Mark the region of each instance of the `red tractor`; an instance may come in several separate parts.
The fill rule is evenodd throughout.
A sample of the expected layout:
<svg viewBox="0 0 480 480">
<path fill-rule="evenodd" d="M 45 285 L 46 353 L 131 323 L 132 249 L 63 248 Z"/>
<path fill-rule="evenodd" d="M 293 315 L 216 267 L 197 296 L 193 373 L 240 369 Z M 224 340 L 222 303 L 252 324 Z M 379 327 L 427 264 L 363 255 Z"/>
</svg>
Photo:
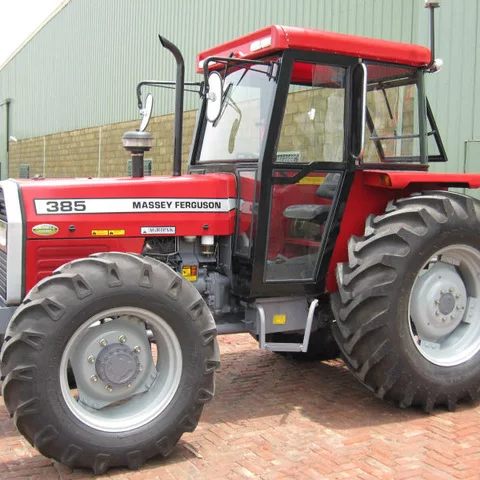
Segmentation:
<svg viewBox="0 0 480 480">
<path fill-rule="evenodd" d="M 125 133 L 124 144 L 132 154 L 133 178 L 1 181 L 0 226 L 0 292 L 5 306 L 0 310 L 0 323 L 4 337 L 1 356 L 4 402 L 19 431 L 43 454 L 72 467 L 89 467 L 99 474 L 116 465 L 135 469 L 152 456 L 169 454 L 183 433 L 195 429 L 204 405 L 214 397 L 214 374 L 220 360 L 216 334 L 249 332 L 263 349 L 300 356 L 337 357 L 338 347 L 354 376 L 376 395 L 404 407 L 416 404 L 428 412 L 438 405 L 453 410 L 460 399 L 478 399 L 480 387 L 480 202 L 449 188 L 480 188 L 480 175 L 429 173 L 429 162 L 446 162 L 446 155 L 425 92 L 425 75 L 439 67 L 428 48 L 308 29 L 271 26 L 198 54 L 198 68 L 205 78 L 201 84 L 183 83 L 183 59 L 176 46 L 160 38 L 177 60 L 174 176 L 143 177 L 143 153 L 150 148 L 152 137 L 144 131 L 151 111 L 151 96 L 142 102 L 142 86 L 169 82 L 142 82 L 137 90 L 144 117 L 140 131 Z M 201 101 L 187 175 L 179 175 L 184 86 L 199 91 Z"/>
</svg>

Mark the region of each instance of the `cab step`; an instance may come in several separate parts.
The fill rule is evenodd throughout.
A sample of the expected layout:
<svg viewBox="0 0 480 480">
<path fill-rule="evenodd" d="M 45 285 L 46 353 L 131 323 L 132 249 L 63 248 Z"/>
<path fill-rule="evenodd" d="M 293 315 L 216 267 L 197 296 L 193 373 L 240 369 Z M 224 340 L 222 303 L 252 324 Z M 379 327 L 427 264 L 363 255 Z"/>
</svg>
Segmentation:
<svg viewBox="0 0 480 480">
<path fill-rule="evenodd" d="M 265 343 L 263 348 L 266 350 L 270 351 L 283 352 L 301 352 L 303 344 L 301 343 L 280 343 L 276 342 L 276 343 L 271 342 L 269 343 Z"/>
<path fill-rule="evenodd" d="M 285 352 L 307 352 L 314 315 L 319 300 L 315 299 L 310 304 L 305 328 L 304 337 L 302 343 L 294 343 L 266 342 L 265 313 L 263 308 L 260 304 L 256 306 L 259 314 L 260 324 L 260 333 L 259 338 L 260 348 L 268 351 Z"/>
</svg>

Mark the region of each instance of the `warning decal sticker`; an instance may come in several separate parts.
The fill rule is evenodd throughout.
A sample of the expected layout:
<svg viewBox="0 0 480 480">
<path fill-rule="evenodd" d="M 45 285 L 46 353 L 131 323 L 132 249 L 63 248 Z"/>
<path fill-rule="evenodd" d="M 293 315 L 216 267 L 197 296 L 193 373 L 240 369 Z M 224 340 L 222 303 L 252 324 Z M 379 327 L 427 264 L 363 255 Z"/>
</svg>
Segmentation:
<svg viewBox="0 0 480 480">
<path fill-rule="evenodd" d="M 92 236 L 123 236 L 125 235 L 125 231 L 124 229 L 106 230 L 100 229 L 102 230 L 92 230 L 91 232 Z"/>
<path fill-rule="evenodd" d="M 183 265 L 182 268 L 182 276 L 189 281 L 193 282 L 197 281 L 197 266 L 195 265 Z"/>
</svg>

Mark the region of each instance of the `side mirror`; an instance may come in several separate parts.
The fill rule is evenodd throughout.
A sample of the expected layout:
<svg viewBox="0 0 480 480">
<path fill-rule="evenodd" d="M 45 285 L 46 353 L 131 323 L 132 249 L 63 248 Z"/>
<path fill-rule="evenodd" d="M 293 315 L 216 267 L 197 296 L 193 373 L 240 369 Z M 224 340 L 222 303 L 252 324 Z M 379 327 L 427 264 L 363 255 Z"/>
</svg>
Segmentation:
<svg viewBox="0 0 480 480">
<path fill-rule="evenodd" d="M 220 114 L 222 105 L 223 93 L 223 79 L 220 73 L 216 71 L 214 71 L 209 74 L 208 81 L 207 103 L 206 116 L 208 121 L 213 123 L 217 120 Z"/>
<path fill-rule="evenodd" d="M 142 118 L 139 129 L 140 132 L 144 132 L 147 127 L 150 120 L 152 114 L 153 104 L 153 97 L 151 93 L 149 93 L 146 97 L 145 102 L 143 107 L 140 111 Z"/>
<path fill-rule="evenodd" d="M 366 64 L 360 63 L 353 68 L 352 77 L 352 104 L 351 127 L 351 154 L 356 159 L 362 158 L 364 149 L 365 134 L 366 112 L 367 73 Z"/>
</svg>

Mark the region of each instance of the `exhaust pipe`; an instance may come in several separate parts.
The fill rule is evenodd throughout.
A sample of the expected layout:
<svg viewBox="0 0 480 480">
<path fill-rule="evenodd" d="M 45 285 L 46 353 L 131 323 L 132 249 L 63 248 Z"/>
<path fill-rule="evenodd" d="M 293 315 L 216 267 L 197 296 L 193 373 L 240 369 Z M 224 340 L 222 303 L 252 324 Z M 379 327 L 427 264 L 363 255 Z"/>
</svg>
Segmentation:
<svg viewBox="0 0 480 480">
<path fill-rule="evenodd" d="M 438 71 L 442 68 L 443 64 L 443 60 L 435 58 L 435 19 L 434 10 L 440 7 L 440 0 L 425 0 L 425 8 L 428 8 L 430 11 L 430 44 L 431 58 L 430 63 L 427 68 L 429 72 L 434 72 Z"/>
<path fill-rule="evenodd" d="M 184 83 L 184 60 L 180 51 L 175 45 L 160 35 L 158 35 L 162 46 L 171 52 L 174 56 L 177 63 L 177 69 L 175 87 L 176 91 L 175 106 L 174 135 L 174 149 L 173 172 L 174 176 L 181 176 L 181 171 L 182 151 L 181 153 L 182 141 L 183 113 Z"/>
</svg>

